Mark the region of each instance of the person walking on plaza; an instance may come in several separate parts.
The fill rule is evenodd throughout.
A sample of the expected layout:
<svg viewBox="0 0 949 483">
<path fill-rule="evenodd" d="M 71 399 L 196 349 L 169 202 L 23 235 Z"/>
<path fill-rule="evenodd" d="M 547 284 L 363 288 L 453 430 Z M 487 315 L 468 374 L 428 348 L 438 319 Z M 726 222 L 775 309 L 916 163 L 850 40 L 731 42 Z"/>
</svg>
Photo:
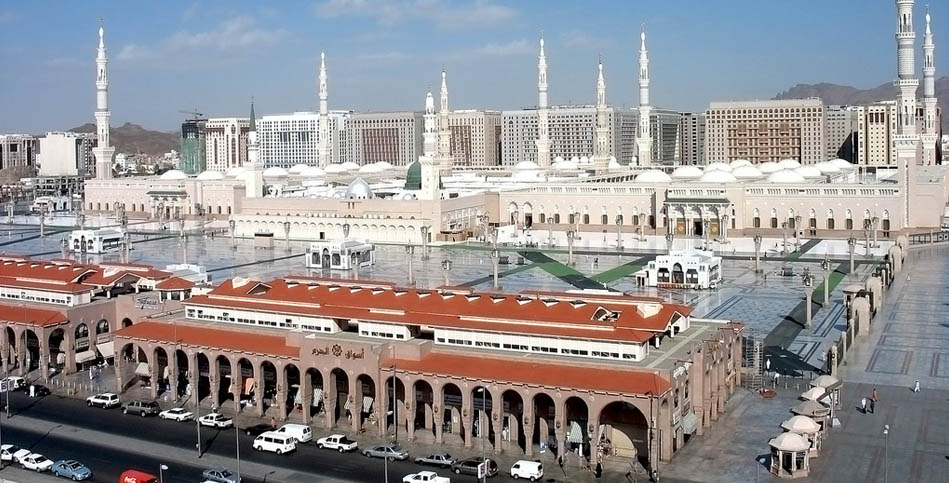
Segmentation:
<svg viewBox="0 0 949 483">
<path fill-rule="evenodd" d="M 867 399 L 865 396 L 861 401 L 861 408 L 863 413 L 866 414 L 867 412 Z"/>
<path fill-rule="evenodd" d="M 913 392 L 916 393 L 920 392 L 920 384 L 919 380 L 916 380 L 913 388 Z"/>
<path fill-rule="evenodd" d="M 875 415 L 875 405 L 879 398 L 877 389 L 875 387 L 872 391 L 870 398 L 870 413 L 874 413 Z"/>
</svg>

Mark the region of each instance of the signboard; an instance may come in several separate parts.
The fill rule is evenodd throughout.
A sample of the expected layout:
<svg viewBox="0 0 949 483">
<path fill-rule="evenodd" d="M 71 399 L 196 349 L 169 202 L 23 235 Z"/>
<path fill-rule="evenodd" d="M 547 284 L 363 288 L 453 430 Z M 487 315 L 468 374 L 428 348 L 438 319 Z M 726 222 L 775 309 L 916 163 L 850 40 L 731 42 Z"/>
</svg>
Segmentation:
<svg viewBox="0 0 949 483">
<path fill-rule="evenodd" d="M 478 479 L 482 479 L 486 478 L 487 468 L 487 461 L 483 461 L 478 465 L 477 472 L 477 477 Z"/>
</svg>

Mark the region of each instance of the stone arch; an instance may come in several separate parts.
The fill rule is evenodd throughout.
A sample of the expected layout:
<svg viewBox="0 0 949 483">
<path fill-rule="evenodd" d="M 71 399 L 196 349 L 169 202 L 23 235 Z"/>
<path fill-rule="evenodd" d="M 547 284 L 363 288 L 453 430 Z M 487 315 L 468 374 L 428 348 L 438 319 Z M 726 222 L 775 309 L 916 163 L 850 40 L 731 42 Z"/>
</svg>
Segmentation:
<svg viewBox="0 0 949 483">
<path fill-rule="evenodd" d="M 516 390 L 508 389 L 503 392 L 501 396 L 501 430 L 500 446 L 502 451 L 517 448 L 522 452 L 526 452 L 527 439 L 524 432 L 524 424 L 525 406 L 523 398 Z"/>
<path fill-rule="evenodd" d="M 122 328 L 130 327 L 133 323 L 131 319 L 126 317 L 122 319 Z"/>
<path fill-rule="evenodd" d="M 36 333 L 31 329 L 24 329 L 20 335 L 20 342 L 25 359 L 21 365 L 28 373 L 40 367 L 41 356 L 39 339 Z"/>
<path fill-rule="evenodd" d="M 354 386 L 355 390 L 353 397 L 353 406 L 360 408 L 358 419 L 358 429 L 369 431 L 368 427 L 378 424 L 374 416 L 373 410 L 379 402 L 376 401 L 376 386 L 373 378 L 369 375 L 364 373 L 356 377 Z"/>
<path fill-rule="evenodd" d="M 7 368 L 12 368 L 18 353 L 17 348 L 21 347 L 20 342 L 15 331 L 9 325 L 4 328 L 6 342 L 7 342 L 5 351 L 2 355 L 3 361 Z"/>
<path fill-rule="evenodd" d="M 351 398 L 349 384 L 349 377 L 343 369 L 339 368 L 335 368 L 330 372 L 329 381 L 329 387 L 336 392 L 336 401 L 330 401 L 329 405 L 326 409 L 333 417 L 332 421 L 334 425 L 345 427 L 352 416 L 350 409 Z"/>
<path fill-rule="evenodd" d="M 241 407 L 253 404 L 258 389 L 257 372 L 255 366 L 249 359 L 242 357 L 237 360 L 234 368 L 237 382 L 239 384 L 238 395 Z"/>
<path fill-rule="evenodd" d="M 155 346 L 152 352 L 151 359 L 153 367 L 151 367 L 152 373 L 157 375 L 157 380 L 153 382 L 154 388 L 153 393 L 157 396 L 170 389 L 170 385 L 169 381 L 170 375 L 170 366 L 168 354 L 165 349 L 160 346 Z"/>
<path fill-rule="evenodd" d="M 284 386 L 283 390 L 285 393 L 285 401 L 279 401 L 283 403 L 284 411 L 280 418 L 288 418 L 296 411 L 300 411 L 302 420 L 302 399 L 303 395 L 301 390 L 303 385 L 300 370 L 294 363 L 288 363 L 282 368 L 283 374 L 282 378 Z M 278 386 L 278 395 L 282 391 Z"/>
<path fill-rule="evenodd" d="M 534 395 L 532 399 L 533 409 L 532 413 L 534 418 L 533 425 L 534 429 L 531 444 L 535 444 L 542 447 L 548 447 L 551 443 L 558 444 L 555 429 L 555 421 L 557 417 L 555 400 L 548 394 L 542 392 Z"/>
<path fill-rule="evenodd" d="M 465 443 L 468 439 L 468 432 L 464 425 L 467 417 L 464 407 L 464 397 L 460 387 L 453 383 L 447 383 L 442 386 L 441 395 L 441 405 L 443 413 L 441 419 L 444 423 L 443 435 L 443 439 L 450 440 L 454 440 L 459 443 Z"/>
<path fill-rule="evenodd" d="M 192 365 L 190 359 L 186 353 L 180 349 L 175 349 L 174 354 L 177 370 L 177 374 L 173 375 L 172 387 L 173 393 L 176 399 L 191 393 L 189 373 Z"/>
<path fill-rule="evenodd" d="M 414 428 L 415 438 L 421 442 L 426 443 L 434 442 L 435 428 L 435 413 L 437 406 L 434 396 L 435 393 L 433 387 L 428 382 L 423 379 L 419 379 L 413 383 L 413 391 L 414 397 L 410 398 L 411 407 L 406 409 L 414 414 Z"/>
<path fill-rule="evenodd" d="M 599 421 L 602 428 L 602 436 L 609 440 L 614 456 L 624 458 L 636 458 L 644 467 L 649 468 L 650 459 L 649 450 L 649 424 L 647 418 L 639 408 L 627 401 L 615 401 L 605 405 L 600 412 Z"/>
<path fill-rule="evenodd" d="M 324 412 L 325 408 L 324 403 L 324 380 L 322 372 L 318 369 L 311 367 L 306 369 L 302 379 L 301 388 L 303 392 L 302 402 L 305 410 L 308 402 L 309 406 L 306 414 L 310 417 Z M 309 425 L 309 419 L 304 422 Z"/>
<path fill-rule="evenodd" d="M 262 394 L 257 396 L 258 399 L 262 397 L 263 411 L 266 412 L 271 407 L 277 405 L 277 392 L 278 368 L 274 363 L 268 360 L 263 360 L 259 365 L 258 389 Z"/>
<path fill-rule="evenodd" d="M 829 229 L 835 229 L 835 223 L 834 212 L 832 209 L 828 209 L 827 212 L 826 228 Z"/>
<path fill-rule="evenodd" d="M 571 396 L 566 399 L 564 406 L 565 413 L 564 417 L 566 426 L 564 431 L 567 446 L 565 451 L 573 451 L 578 448 L 582 448 L 582 454 L 586 455 L 590 455 L 591 429 L 595 429 L 590 425 L 589 420 L 590 415 L 587 403 L 581 397 Z"/>
<path fill-rule="evenodd" d="M 193 370 L 197 371 L 197 381 L 198 385 L 197 390 L 198 401 L 200 401 L 211 395 L 212 388 L 211 385 L 211 365 L 210 360 L 206 354 L 202 352 L 197 352 L 195 357 L 196 359 L 196 366 Z"/>
<path fill-rule="evenodd" d="M 71 349 L 66 346 L 66 331 L 61 327 L 53 330 L 49 333 L 46 346 L 47 348 L 46 360 L 50 361 L 50 365 L 61 371 L 65 367 L 66 361 L 66 352 Z"/>
<path fill-rule="evenodd" d="M 143 382 L 151 378 L 142 375 L 136 374 L 139 364 L 149 364 L 149 358 L 145 350 L 139 345 L 133 342 L 127 342 L 117 352 L 123 361 L 122 372 L 117 379 L 123 383 L 118 388 L 120 393 L 124 391 L 139 380 Z"/>
<path fill-rule="evenodd" d="M 110 323 L 105 319 L 101 319 L 96 325 L 95 329 L 95 333 L 97 336 L 101 334 L 105 334 L 110 332 Z"/>
<path fill-rule="evenodd" d="M 490 445 L 493 448 L 498 448 L 498 435 L 495 434 L 492 414 L 495 415 L 496 410 L 494 398 L 487 386 L 477 385 L 471 388 L 470 394 L 472 417 L 472 432 L 474 440 L 480 439 L 486 436 L 487 438 L 486 445 Z"/>
<path fill-rule="evenodd" d="M 234 397 L 234 385 L 237 379 L 235 376 L 237 372 L 229 359 L 224 355 L 218 355 L 215 359 L 214 363 L 216 366 L 215 371 L 217 375 L 217 387 L 213 388 L 216 393 L 216 397 L 219 406 L 223 406 L 229 401 L 233 403 Z"/>
<path fill-rule="evenodd" d="M 381 388 L 383 392 L 380 396 L 379 404 L 383 404 L 385 412 L 385 426 L 387 433 L 395 435 L 396 431 L 396 425 L 398 425 L 398 433 L 407 434 L 408 430 L 407 422 L 409 421 L 407 406 L 411 407 L 406 390 L 406 386 L 402 379 L 393 375 L 389 375 L 385 379 Z"/>
</svg>

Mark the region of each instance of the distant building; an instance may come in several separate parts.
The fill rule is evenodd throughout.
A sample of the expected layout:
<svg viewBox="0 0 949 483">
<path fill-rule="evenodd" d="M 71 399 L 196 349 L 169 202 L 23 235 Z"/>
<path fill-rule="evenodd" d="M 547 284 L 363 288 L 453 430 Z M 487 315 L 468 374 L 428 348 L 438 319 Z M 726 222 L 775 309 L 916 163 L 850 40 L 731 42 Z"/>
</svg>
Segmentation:
<svg viewBox="0 0 949 483">
<path fill-rule="evenodd" d="M 207 120 L 203 119 L 189 119 L 181 124 L 180 155 L 179 169 L 188 174 L 199 174 L 207 169 L 206 146 L 206 131 L 205 131 Z"/>
<path fill-rule="evenodd" d="M 712 102 L 706 113 L 706 162 L 728 162 L 738 159 L 746 159 L 756 164 L 767 161 L 778 161 L 789 158 L 797 160 L 804 164 L 813 164 L 824 160 L 825 151 L 824 130 L 824 106 L 820 99 L 807 99 L 725 102 Z"/>
<path fill-rule="evenodd" d="M 299 164 L 319 166 L 319 124 L 320 114 L 313 112 L 296 112 L 291 114 L 270 115 L 261 117 L 257 122 L 260 161 L 264 168 L 275 167 L 289 168 Z M 339 150 L 340 130 L 344 126 L 348 113 L 343 111 L 328 112 L 329 121 L 330 151 L 331 163 L 341 163 Z"/>
<path fill-rule="evenodd" d="M 659 255 L 644 268 L 635 274 L 638 283 L 643 286 L 656 287 L 697 289 L 707 289 L 714 288 L 722 281 L 721 258 L 710 251 L 692 250 L 674 252 L 667 255 Z"/>
<path fill-rule="evenodd" d="M 896 101 L 887 101 L 858 107 L 858 139 L 856 163 L 863 166 L 888 166 L 896 164 L 896 149 L 893 139 L 897 131 Z"/>
<path fill-rule="evenodd" d="M 696 113 L 684 112 L 679 114 L 679 135 L 676 159 L 677 164 L 688 165 L 705 164 L 705 142 L 706 120 L 704 113 Z"/>
<path fill-rule="evenodd" d="M 831 159 L 840 158 L 852 163 L 856 162 L 858 146 L 860 106 L 844 106 L 832 105 L 825 108 L 825 148 L 824 159 Z"/>
<path fill-rule="evenodd" d="M 205 124 L 206 140 L 206 170 L 224 172 L 231 168 L 242 167 L 247 160 L 248 133 L 250 126 L 249 118 L 215 118 L 207 120 Z"/>
<path fill-rule="evenodd" d="M 596 108 L 592 106 L 553 106 L 548 109 L 549 148 L 551 160 L 560 157 L 566 159 L 592 157 L 594 153 L 594 134 L 596 123 Z M 521 109 L 503 111 L 502 116 L 501 141 L 501 164 L 511 166 L 523 161 L 538 162 L 536 139 L 538 139 L 538 109 Z M 610 133 L 608 150 L 621 164 L 628 164 L 635 156 L 635 137 L 637 126 L 638 114 L 631 109 L 607 108 L 607 123 Z"/>
<path fill-rule="evenodd" d="M 0 169 L 23 166 L 35 166 L 36 162 L 37 148 L 37 140 L 33 135 L 17 134 L 0 135 Z"/>
<path fill-rule="evenodd" d="M 501 164 L 501 127 L 502 117 L 500 111 L 456 110 L 450 113 L 448 119 L 451 136 L 451 152 L 453 160 L 455 166 L 495 166 Z"/>
<path fill-rule="evenodd" d="M 92 150 L 97 144 L 96 133 L 54 132 L 48 132 L 45 137 L 39 139 L 38 176 L 79 176 L 92 177 L 95 172 L 95 158 Z"/>
<path fill-rule="evenodd" d="M 340 162 L 351 162 L 361 165 L 387 161 L 393 165 L 408 165 L 418 159 L 422 151 L 423 116 L 421 112 L 403 112 L 365 113 L 355 113 L 351 115 L 340 132 L 339 155 Z"/>
</svg>

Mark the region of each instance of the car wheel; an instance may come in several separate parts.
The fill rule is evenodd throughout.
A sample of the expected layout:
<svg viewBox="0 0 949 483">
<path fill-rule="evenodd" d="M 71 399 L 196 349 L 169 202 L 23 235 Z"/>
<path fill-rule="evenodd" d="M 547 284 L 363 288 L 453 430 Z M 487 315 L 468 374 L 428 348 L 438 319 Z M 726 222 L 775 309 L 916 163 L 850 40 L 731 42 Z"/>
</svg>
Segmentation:
<svg viewBox="0 0 949 483">
<path fill-rule="evenodd" d="M 279 448 L 275 451 L 277 455 L 281 455 L 283 453 L 282 449 Z"/>
<path fill-rule="evenodd" d="M 92 407 L 93 406 L 92 402 L 87 401 L 87 405 L 88 407 Z"/>
<path fill-rule="evenodd" d="M 127 409 L 123 409 L 123 414 L 127 414 L 126 415 L 128 414 L 128 410 Z"/>
<path fill-rule="evenodd" d="M 391 462 L 394 462 L 395 460 L 395 458 L 391 456 L 389 458 L 388 456 L 388 460 Z"/>
<path fill-rule="evenodd" d="M 324 449 L 324 445 L 322 443 L 318 443 L 317 446 L 320 449 Z"/>
<path fill-rule="evenodd" d="M 338 452 L 341 453 L 345 452 L 344 451 L 344 450 L 341 446 L 339 449 L 338 447 Z"/>
<path fill-rule="evenodd" d="M 79 481 L 78 477 L 76 476 L 72 476 L 71 480 L 72 479 L 74 481 Z M 58 474 L 57 476 L 59 476 Z"/>
<path fill-rule="evenodd" d="M 530 481 L 533 482 L 537 480 L 537 478 L 532 476 L 531 478 L 530 476 Z"/>
<path fill-rule="evenodd" d="M 145 412 L 141 412 L 140 415 L 142 418 L 146 417 L 146 413 Z"/>
<path fill-rule="evenodd" d="M 460 468 L 456 468 L 454 471 L 455 473 L 460 475 L 461 473 L 461 472 Z"/>
<path fill-rule="evenodd" d="M 512 474 L 513 479 L 518 480 L 519 478 L 520 477 L 516 474 Z"/>
</svg>

